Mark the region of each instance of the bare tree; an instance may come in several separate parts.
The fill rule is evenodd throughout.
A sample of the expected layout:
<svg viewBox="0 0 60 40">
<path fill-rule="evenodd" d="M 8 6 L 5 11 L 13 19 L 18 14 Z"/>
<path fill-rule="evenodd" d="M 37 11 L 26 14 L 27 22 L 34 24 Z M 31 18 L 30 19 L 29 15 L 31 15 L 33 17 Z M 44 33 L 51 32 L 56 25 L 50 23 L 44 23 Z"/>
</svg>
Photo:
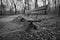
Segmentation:
<svg viewBox="0 0 60 40">
<path fill-rule="evenodd" d="M 0 7 L 1 5 L 0 15 L 2 15 L 2 0 L 1 0 L 1 4 Z"/>
<path fill-rule="evenodd" d="M 43 0 L 43 5 L 46 5 L 46 0 Z"/>
<path fill-rule="evenodd" d="M 26 6 L 26 0 L 23 1 L 25 1 L 24 4 L 25 2 L 24 12 L 25 14 Z"/>
<path fill-rule="evenodd" d="M 16 14 L 17 13 L 16 6 L 16 5 L 13 0 L 12 0 L 14 5 L 15 13 Z"/>
<path fill-rule="evenodd" d="M 37 0 L 35 0 L 35 8 L 37 8 L 38 7 Z"/>
<path fill-rule="evenodd" d="M 0 1 L 0 6 L 1 4 L 1 0 Z"/>
<path fill-rule="evenodd" d="M 29 0 L 27 0 L 28 8 L 29 11 Z"/>
</svg>

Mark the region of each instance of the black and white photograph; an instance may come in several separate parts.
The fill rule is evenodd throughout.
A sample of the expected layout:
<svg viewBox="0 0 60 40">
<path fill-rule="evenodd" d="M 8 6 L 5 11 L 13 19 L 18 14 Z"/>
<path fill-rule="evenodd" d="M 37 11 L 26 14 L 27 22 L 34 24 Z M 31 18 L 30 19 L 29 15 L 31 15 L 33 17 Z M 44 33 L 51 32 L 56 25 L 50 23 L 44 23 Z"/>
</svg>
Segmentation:
<svg viewBox="0 0 60 40">
<path fill-rule="evenodd" d="M 60 0 L 0 0 L 0 40 L 60 40 Z"/>
</svg>

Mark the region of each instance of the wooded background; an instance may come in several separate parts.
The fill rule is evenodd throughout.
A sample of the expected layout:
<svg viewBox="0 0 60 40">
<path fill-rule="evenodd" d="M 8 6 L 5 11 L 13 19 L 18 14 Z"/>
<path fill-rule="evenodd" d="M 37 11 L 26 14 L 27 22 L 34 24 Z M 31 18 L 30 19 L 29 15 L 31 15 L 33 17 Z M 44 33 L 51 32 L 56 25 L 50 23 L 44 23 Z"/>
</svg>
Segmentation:
<svg viewBox="0 0 60 40">
<path fill-rule="evenodd" d="M 48 9 L 51 10 L 51 11 L 56 9 L 56 7 L 58 11 L 59 10 L 60 0 L 0 0 L 0 7 L 1 5 L 0 9 L 1 11 L 5 9 L 5 11 L 13 10 L 15 13 L 18 11 L 22 12 L 21 11 L 31 10 L 35 8 L 42 7 L 40 6 L 48 5 Z M 4 6 L 4 7 L 3 8 L 3 6 Z M 1 13 L 0 12 L 0 14 L 1 14 Z"/>
</svg>

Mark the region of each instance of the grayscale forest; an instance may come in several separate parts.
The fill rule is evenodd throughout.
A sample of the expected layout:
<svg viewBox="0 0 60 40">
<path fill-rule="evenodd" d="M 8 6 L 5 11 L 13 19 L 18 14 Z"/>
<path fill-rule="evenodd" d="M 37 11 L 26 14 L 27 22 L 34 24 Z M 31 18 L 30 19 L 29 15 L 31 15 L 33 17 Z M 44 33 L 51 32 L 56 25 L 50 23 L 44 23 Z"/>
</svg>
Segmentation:
<svg viewBox="0 0 60 40">
<path fill-rule="evenodd" d="M 0 0 L 0 40 L 60 40 L 60 0 Z"/>
</svg>

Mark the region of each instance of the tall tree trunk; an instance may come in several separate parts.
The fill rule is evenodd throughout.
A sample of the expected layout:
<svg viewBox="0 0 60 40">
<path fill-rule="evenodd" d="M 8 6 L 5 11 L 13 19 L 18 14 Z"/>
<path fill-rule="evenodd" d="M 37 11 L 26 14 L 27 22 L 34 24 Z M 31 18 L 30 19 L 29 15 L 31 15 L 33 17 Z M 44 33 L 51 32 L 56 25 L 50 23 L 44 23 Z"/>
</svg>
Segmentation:
<svg viewBox="0 0 60 40">
<path fill-rule="evenodd" d="M 37 8 L 38 7 L 37 0 L 35 0 L 35 8 Z"/>
<path fill-rule="evenodd" d="M 43 0 L 43 4 L 45 7 L 46 3 L 46 0 Z"/>
<path fill-rule="evenodd" d="M 26 0 L 27 8 L 28 11 L 29 9 L 29 0 Z"/>
<path fill-rule="evenodd" d="M 24 12 L 25 14 L 26 6 L 26 0 L 24 0 L 25 7 L 24 8 Z"/>
<path fill-rule="evenodd" d="M 28 11 L 29 9 L 29 0 L 28 1 Z"/>
<path fill-rule="evenodd" d="M 14 3 L 15 14 L 17 13 L 16 6 Z"/>
<path fill-rule="evenodd" d="M 1 4 L 1 0 L 0 1 L 0 6 Z"/>
<path fill-rule="evenodd" d="M 26 0 L 25 1 L 24 13 L 25 13 L 26 7 Z"/>
<path fill-rule="evenodd" d="M 2 0 L 1 1 L 1 12 L 0 10 L 2 16 Z"/>
<path fill-rule="evenodd" d="M 57 16 L 60 16 L 60 7 L 59 0 L 56 0 L 56 10 Z"/>
<path fill-rule="evenodd" d="M 48 0 L 43 0 L 43 6 L 46 6 L 45 13 L 46 14 L 47 14 L 46 9 L 47 11 L 46 1 Z"/>
</svg>

